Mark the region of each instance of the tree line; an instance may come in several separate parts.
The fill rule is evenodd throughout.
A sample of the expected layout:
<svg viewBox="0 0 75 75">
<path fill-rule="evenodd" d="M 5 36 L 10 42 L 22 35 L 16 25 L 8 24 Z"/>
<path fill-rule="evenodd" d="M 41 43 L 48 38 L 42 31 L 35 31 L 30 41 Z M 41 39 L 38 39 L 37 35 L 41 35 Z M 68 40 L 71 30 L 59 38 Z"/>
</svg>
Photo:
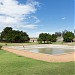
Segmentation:
<svg viewBox="0 0 75 75">
<path fill-rule="evenodd" d="M 52 35 L 48 33 L 43 33 L 39 34 L 38 42 L 41 43 L 47 44 L 45 43 L 49 44 L 48 43 L 56 42 L 57 41 L 57 37 L 62 37 L 63 38 L 63 42 L 73 42 L 74 37 L 74 33 L 70 31 L 65 30 L 61 33 L 62 32 L 55 32 L 55 34 L 52 34 Z"/>
<path fill-rule="evenodd" d="M 13 43 L 20 43 L 25 42 L 29 42 L 30 39 L 27 33 L 22 31 L 13 30 L 11 27 L 6 27 L 6 29 L 5 27 L 1 33 L 1 37 L 0 35 L 1 41 Z"/>
<path fill-rule="evenodd" d="M 4 28 L 0 35 L 0 41 L 4 42 L 17 43 L 29 42 L 30 39 L 28 34 L 25 32 L 17 30 L 13 30 L 13 28 L 11 27 L 8 27 Z M 43 33 L 39 34 L 38 40 L 37 38 L 38 43 L 49 43 L 56 42 L 57 41 L 57 37 L 62 37 L 63 38 L 63 42 L 73 42 L 74 37 L 74 33 L 70 31 L 65 30 L 62 32 L 55 32 L 55 34 Z"/>
</svg>

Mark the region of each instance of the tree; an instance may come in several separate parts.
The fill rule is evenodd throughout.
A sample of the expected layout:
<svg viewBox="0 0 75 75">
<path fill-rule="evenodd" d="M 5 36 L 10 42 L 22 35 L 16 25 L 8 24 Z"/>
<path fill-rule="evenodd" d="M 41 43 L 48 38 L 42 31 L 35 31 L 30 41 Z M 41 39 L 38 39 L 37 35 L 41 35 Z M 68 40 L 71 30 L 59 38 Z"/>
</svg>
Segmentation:
<svg viewBox="0 0 75 75">
<path fill-rule="evenodd" d="M 12 30 L 12 28 L 11 27 L 7 27 L 4 29 L 3 30 L 1 33 L 1 40 L 7 40 L 7 37 Z"/>
<path fill-rule="evenodd" d="M 59 37 L 63 34 L 60 32 L 55 32 L 55 34 L 58 38 Z"/>
<path fill-rule="evenodd" d="M 13 30 L 12 29 L 11 27 L 7 27 L 2 31 L 1 35 L 2 41 L 4 38 L 6 42 L 15 42 L 15 43 L 28 42 L 30 40 L 28 34 L 26 32 Z"/>
<path fill-rule="evenodd" d="M 51 38 L 51 42 L 56 42 L 56 40 L 57 36 L 54 34 L 52 34 Z"/>
<path fill-rule="evenodd" d="M 65 30 L 63 31 L 62 32 L 62 36 L 64 36 L 66 32 L 67 32 L 69 31 Z"/>
<path fill-rule="evenodd" d="M 45 44 L 47 33 L 41 33 L 39 36 L 39 41 L 40 39 L 43 43 L 43 40 Z"/>
<path fill-rule="evenodd" d="M 1 40 L 1 32 L 0 34 L 0 42 Z"/>
<path fill-rule="evenodd" d="M 37 40 L 40 45 L 42 43 L 42 39 L 40 38 L 37 39 Z"/>
<path fill-rule="evenodd" d="M 56 40 L 56 35 L 52 34 L 54 35 L 50 35 L 49 33 L 41 33 L 39 36 L 38 41 L 39 43 L 43 43 L 44 41 L 44 45 L 46 42 L 47 44 L 53 42 L 57 41 Z"/>
<path fill-rule="evenodd" d="M 65 34 L 64 32 L 63 38 L 64 40 L 62 41 L 67 42 L 72 42 L 74 38 L 74 33 L 73 33 L 69 31 L 68 30 Z"/>
<path fill-rule="evenodd" d="M 49 33 L 46 37 L 46 39 L 47 43 L 51 43 L 51 37 L 52 37 Z"/>
</svg>

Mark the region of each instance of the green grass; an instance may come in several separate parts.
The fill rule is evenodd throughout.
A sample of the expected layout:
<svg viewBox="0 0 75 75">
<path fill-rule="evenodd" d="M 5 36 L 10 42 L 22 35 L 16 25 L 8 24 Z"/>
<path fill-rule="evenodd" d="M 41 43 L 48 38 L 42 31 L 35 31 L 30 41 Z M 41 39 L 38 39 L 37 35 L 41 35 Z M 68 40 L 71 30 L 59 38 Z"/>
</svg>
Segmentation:
<svg viewBox="0 0 75 75">
<path fill-rule="evenodd" d="M 74 66 L 75 68 L 74 62 L 70 62 L 58 63 L 52 62 L 54 63 L 48 62 L 46 62 L 32 59 L 21 56 L 11 53 L 1 50 L 0 51 L 0 75 L 75 75 Z"/>
<path fill-rule="evenodd" d="M 21 46 L 26 45 L 34 45 L 39 43 L 7 43 L 7 46 L 18 46 L 23 45 Z M 5 46 L 6 43 L 0 43 L 1 46 Z"/>
<path fill-rule="evenodd" d="M 33 43 L 7 43 L 7 46 L 17 46 L 30 45 L 37 45 L 39 43 L 33 42 L 35 43 L 31 42 Z M 61 45 L 71 45 L 71 46 L 75 45 L 75 42 L 69 43 L 64 43 L 62 44 L 62 42 L 54 42 L 51 44 Z M 0 45 L 5 46 L 6 43 L 0 43 Z"/>
</svg>

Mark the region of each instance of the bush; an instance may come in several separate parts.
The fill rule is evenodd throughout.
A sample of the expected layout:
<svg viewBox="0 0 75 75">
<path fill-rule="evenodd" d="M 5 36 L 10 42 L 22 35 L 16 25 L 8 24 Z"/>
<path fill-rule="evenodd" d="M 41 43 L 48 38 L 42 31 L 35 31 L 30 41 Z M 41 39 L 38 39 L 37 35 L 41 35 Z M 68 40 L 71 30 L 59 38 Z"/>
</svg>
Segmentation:
<svg viewBox="0 0 75 75">
<path fill-rule="evenodd" d="M 0 51 L 2 47 L 0 44 Z"/>
</svg>

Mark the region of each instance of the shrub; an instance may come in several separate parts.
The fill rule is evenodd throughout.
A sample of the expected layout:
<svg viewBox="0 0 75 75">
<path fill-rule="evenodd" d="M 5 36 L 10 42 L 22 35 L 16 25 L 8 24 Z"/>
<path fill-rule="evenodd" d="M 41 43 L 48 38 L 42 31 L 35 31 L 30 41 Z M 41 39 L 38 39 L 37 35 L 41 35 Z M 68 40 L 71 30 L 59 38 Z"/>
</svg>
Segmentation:
<svg viewBox="0 0 75 75">
<path fill-rule="evenodd" d="M 0 51 L 2 47 L 0 44 Z"/>
</svg>

